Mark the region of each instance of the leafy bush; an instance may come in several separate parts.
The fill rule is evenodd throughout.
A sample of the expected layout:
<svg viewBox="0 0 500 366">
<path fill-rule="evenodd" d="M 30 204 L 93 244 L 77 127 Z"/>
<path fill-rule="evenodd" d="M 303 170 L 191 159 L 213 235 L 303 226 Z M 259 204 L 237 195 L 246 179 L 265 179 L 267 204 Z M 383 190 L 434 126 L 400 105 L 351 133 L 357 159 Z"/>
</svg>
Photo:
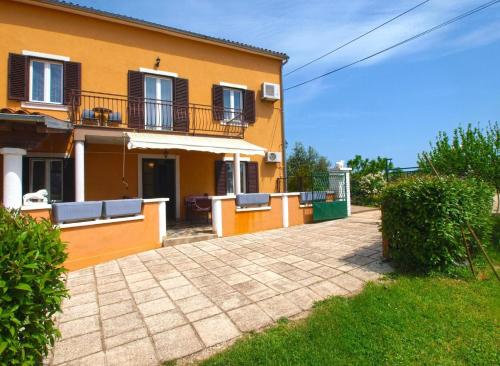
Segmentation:
<svg viewBox="0 0 500 366">
<path fill-rule="evenodd" d="M 59 334 L 54 324 L 53 317 L 56 312 L 60 310 L 61 302 L 67 295 L 62 276 L 66 272 L 62 266 L 67 256 L 65 252 L 65 245 L 61 242 L 59 230 L 53 228 L 48 220 L 37 221 L 30 216 L 13 211 L 8 211 L 0 206 L 0 365 L 39 365 Z"/>
<path fill-rule="evenodd" d="M 379 172 L 377 173 L 369 173 L 365 175 L 353 178 L 352 188 L 353 202 L 363 205 L 378 205 L 379 203 L 381 193 L 386 184 L 385 178 L 383 173 Z"/>
<path fill-rule="evenodd" d="M 441 178 L 426 176 L 420 176 L 397 181 L 388 185 L 383 191 L 381 203 L 383 212 L 382 227 L 384 238 L 388 239 L 390 256 L 394 259 L 396 265 L 405 270 L 425 271 L 434 270 L 444 270 L 450 266 L 464 261 L 466 254 L 461 235 L 461 228 L 464 228 L 464 232 L 471 245 L 473 252 L 476 251 L 476 245 L 466 228 L 467 220 L 485 245 L 491 238 L 491 221 L 492 197 L 493 189 L 487 184 L 473 178 L 461 179 L 450 176 Z"/>
</svg>

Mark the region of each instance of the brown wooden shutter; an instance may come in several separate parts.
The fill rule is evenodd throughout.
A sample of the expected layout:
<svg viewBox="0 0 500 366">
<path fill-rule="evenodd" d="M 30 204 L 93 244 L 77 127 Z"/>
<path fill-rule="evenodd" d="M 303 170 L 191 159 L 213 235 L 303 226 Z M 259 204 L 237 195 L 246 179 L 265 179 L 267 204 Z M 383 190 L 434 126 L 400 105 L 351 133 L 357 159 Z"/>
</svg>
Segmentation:
<svg viewBox="0 0 500 366">
<path fill-rule="evenodd" d="M 173 112 L 173 131 L 180 131 L 189 132 L 189 84 L 187 79 L 178 78 L 174 78 L 173 81 L 174 89 Z"/>
<path fill-rule="evenodd" d="M 246 183 L 247 193 L 259 193 L 259 184 L 258 177 L 259 179 L 258 167 L 258 163 L 256 162 L 247 162 L 246 165 Z"/>
<path fill-rule="evenodd" d="M 245 122 L 250 123 L 254 123 L 256 118 L 255 114 L 255 92 L 251 90 L 244 90 L 243 105 L 243 110 L 244 118 Z"/>
<path fill-rule="evenodd" d="M 27 101 L 29 98 L 29 70 L 28 57 L 23 55 L 15 54 L 10 53 L 8 60 L 8 99 L 12 100 Z"/>
<path fill-rule="evenodd" d="M 128 73 L 128 127 L 131 128 L 144 129 L 144 74 L 140 72 L 129 70 Z"/>
<path fill-rule="evenodd" d="M 219 196 L 228 194 L 227 193 L 227 174 L 226 163 L 223 161 L 215 161 L 215 194 Z"/>
<path fill-rule="evenodd" d="M 63 67 L 63 86 L 64 104 L 68 105 L 72 103 L 71 98 L 71 93 L 73 90 L 80 91 L 81 89 L 81 63 L 75 62 L 64 62 Z M 80 100 L 79 95 L 74 101 L 76 105 L 80 105 Z"/>
<path fill-rule="evenodd" d="M 219 85 L 213 85 L 212 92 L 213 101 L 212 105 L 213 109 L 213 119 L 217 121 L 221 121 L 224 119 L 224 115 L 223 110 L 224 110 L 223 99 L 223 87 Z"/>
</svg>

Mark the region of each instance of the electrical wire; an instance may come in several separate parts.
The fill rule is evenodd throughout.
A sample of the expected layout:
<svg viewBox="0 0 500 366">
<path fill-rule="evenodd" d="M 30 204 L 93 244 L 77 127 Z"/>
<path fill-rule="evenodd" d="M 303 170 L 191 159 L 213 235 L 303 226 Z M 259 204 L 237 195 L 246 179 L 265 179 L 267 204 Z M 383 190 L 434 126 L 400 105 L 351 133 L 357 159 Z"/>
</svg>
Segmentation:
<svg viewBox="0 0 500 366">
<path fill-rule="evenodd" d="M 349 45 L 366 36 L 388 24 L 410 12 L 429 2 L 431 0 L 426 0 L 397 15 L 381 24 L 377 26 L 349 41 L 326 53 L 298 67 L 284 74 L 285 77 L 301 69 L 306 67 L 315 62 Z"/>
<path fill-rule="evenodd" d="M 428 29 L 422 32 L 386 48 L 372 54 L 363 58 L 357 60 L 315 77 L 294 85 L 290 87 L 284 89 L 284 91 L 290 90 L 304 85 L 337 72 L 372 58 L 383 53 L 414 40 L 419 38 L 425 35 L 462 19 L 471 15 L 494 5 L 500 2 L 500 0 L 496 0 L 488 2 L 460 15 L 450 19 L 438 25 Z"/>
</svg>

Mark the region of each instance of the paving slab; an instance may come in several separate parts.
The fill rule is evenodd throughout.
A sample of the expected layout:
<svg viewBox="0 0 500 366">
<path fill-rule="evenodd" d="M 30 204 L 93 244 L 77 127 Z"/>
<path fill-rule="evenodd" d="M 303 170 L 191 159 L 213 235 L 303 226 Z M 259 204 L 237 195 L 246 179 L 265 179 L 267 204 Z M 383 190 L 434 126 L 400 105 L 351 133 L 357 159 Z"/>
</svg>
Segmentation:
<svg viewBox="0 0 500 366">
<path fill-rule="evenodd" d="M 62 337 L 54 347 L 50 365 L 121 365 L 158 365 L 163 362 L 191 355 L 213 346 L 220 347 L 243 333 L 257 330 L 269 325 L 283 317 L 290 317 L 312 308 L 314 302 L 333 296 L 344 296 L 361 290 L 366 281 L 375 280 L 393 269 L 381 260 L 381 239 L 377 224 L 380 216 L 380 211 L 368 211 L 346 219 L 198 242 L 167 247 L 132 255 L 68 274 L 68 287 L 72 297 L 63 303 L 63 313 L 57 315 Z"/>
</svg>

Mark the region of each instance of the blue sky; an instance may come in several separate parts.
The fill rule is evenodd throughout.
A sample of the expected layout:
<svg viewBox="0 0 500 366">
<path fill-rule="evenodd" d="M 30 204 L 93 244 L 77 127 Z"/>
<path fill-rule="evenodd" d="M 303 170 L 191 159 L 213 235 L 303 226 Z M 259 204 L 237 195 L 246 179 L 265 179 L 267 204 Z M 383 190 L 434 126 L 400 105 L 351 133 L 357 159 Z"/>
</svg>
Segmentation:
<svg viewBox="0 0 500 366">
<path fill-rule="evenodd" d="M 333 162 L 341 159 L 348 160 L 357 153 L 367 157 L 385 156 L 392 158 L 397 166 L 413 166 L 418 152 L 427 149 L 439 130 L 450 131 L 459 124 L 476 123 L 486 124 L 500 119 L 500 3 L 450 26 L 363 63 L 302 87 L 285 92 L 286 133 L 289 146 L 298 141 L 311 145 Z M 78 0 L 77 3 L 201 33 L 230 39 L 285 52 L 290 56 L 285 72 L 334 48 L 420 2 L 421 0 L 380 1 L 360 0 L 353 1 L 345 0 L 275 0 L 239 1 L 199 0 L 169 1 L 151 0 L 133 1 L 111 0 Z M 326 58 L 285 78 L 285 87 L 325 72 L 384 48 L 484 3 L 487 0 L 431 0 L 430 2 L 361 40 Z"/>
</svg>

